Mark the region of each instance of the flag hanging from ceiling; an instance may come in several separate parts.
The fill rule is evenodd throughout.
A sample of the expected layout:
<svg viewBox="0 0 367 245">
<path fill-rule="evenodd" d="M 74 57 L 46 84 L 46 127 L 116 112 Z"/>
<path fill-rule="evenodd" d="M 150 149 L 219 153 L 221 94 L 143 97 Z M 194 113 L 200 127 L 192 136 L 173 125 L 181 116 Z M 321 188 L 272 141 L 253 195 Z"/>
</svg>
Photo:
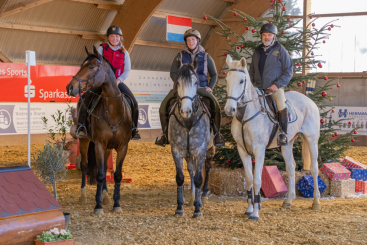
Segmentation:
<svg viewBox="0 0 367 245">
<path fill-rule="evenodd" d="M 184 35 L 185 31 L 192 28 L 192 19 L 173 16 L 167 16 L 167 41 L 184 42 Z"/>
</svg>

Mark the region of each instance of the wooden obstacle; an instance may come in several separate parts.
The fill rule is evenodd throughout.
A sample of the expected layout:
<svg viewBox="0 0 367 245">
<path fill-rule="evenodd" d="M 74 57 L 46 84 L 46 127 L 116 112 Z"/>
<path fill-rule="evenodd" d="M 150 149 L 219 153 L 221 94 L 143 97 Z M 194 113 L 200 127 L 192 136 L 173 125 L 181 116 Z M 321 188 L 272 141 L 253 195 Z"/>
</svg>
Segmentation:
<svg viewBox="0 0 367 245">
<path fill-rule="evenodd" d="M 23 166 L 7 167 L 0 168 L 0 244 L 34 244 L 34 239 L 44 231 L 54 228 L 65 229 L 65 221 L 61 206 L 53 197 L 45 186 L 35 175 L 28 165 Z"/>
</svg>

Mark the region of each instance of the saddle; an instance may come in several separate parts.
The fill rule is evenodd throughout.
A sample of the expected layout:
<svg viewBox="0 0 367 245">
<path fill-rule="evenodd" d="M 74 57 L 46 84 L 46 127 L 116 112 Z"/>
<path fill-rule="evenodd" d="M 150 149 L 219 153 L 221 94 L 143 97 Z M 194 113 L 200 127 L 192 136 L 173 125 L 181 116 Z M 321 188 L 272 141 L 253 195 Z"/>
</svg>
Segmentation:
<svg viewBox="0 0 367 245">
<path fill-rule="evenodd" d="M 275 120 L 279 122 L 278 113 L 279 112 L 274 98 L 273 95 L 268 95 L 262 99 L 262 101 L 264 104 L 265 109 L 266 109 L 274 115 Z M 288 110 L 288 123 L 292 123 L 297 120 L 297 115 L 294 109 L 292 104 L 287 100 L 286 100 L 285 104 Z"/>
</svg>

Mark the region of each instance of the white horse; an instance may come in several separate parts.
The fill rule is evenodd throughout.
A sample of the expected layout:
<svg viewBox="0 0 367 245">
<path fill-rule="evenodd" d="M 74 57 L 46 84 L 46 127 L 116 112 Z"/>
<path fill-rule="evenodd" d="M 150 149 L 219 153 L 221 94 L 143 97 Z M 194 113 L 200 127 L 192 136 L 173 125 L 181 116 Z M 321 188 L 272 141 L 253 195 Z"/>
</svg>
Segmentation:
<svg viewBox="0 0 367 245">
<path fill-rule="evenodd" d="M 229 116 L 233 116 L 237 114 L 239 110 L 239 105 L 247 105 L 245 111 L 240 121 L 234 116 L 231 126 L 231 131 L 234 138 L 237 143 L 237 148 L 244 166 L 248 197 L 248 208 L 245 214 L 252 220 L 258 220 L 261 200 L 260 194 L 262 170 L 264 162 L 265 150 L 277 147 L 277 134 L 271 142 L 268 142 L 273 128 L 273 123 L 266 113 L 258 113 L 263 107 L 260 102 L 259 91 L 251 84 L 246 61 L 243 57 L 240 61 L 234 61 L 228 54 L 226 61 L 229 69 L 226 77 L 227 89 L 227 101 L 225 107 L 225 111 Z M 280 147 L 284 158 L 289 179 L 288 195 L 282 206 L 284 208 L 289 208 L 292 201 L 295 197 L 295 163 L 292 150 L 295 136 L 300 132 L 303 136 L 302 153 L 305 170 L 311 165 L 311 171 L 314 182 L 314 200 L 312 208 L 318 210 L 320 207 L 319 199 L 320 195 L 318 188 L 318 165 L 317 161 L 318 153 L 318 143 L 320 127 L 320 120 L 319 111 L 316 105 L 311 99 L 300 93 L 292 91 L 285 93 L 285 97 L 294 106 L 294 110 L 298 117 L 296 121 L 288 125 L 288 145 Z M 252 168 L 251 153 L 255 158 L 255 165 L 254 178 L 252 172 Z"/>
</svg>

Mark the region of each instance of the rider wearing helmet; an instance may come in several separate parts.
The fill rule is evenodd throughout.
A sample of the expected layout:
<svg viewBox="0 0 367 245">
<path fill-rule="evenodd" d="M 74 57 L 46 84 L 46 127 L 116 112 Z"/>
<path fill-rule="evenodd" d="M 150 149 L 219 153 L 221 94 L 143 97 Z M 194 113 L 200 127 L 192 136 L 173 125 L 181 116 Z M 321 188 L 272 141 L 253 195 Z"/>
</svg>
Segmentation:
<svg viewBox="0 0 367 245">
<path fill-rule="evenodd" d="M 116 77 L 116 81 L 119 89 L 122 93 L 127 94 L 132 101 L 132 123 L 133 121 L 132 138 L 133 140 L 137 140 L 141 138 L 138 130 L 137 129 L 138 117 L 139 113 L 138 104 L 133 94 L 129 88 L 123 83 L 130 73 L 131 67 L 130 57 L 129 54 L 122 44 L 122 32 L 120 28 L 116 26 L 110 26 L 107 31 L 106 35 L 109 42 L 101 44 L 97 51 L 107 59 L 111 65 Z M 79 111 L 78 122 L 77 137 L 82 138 L 86 137 L 86 129 L 84 125 L 86 119 L 88 115 L 87 109 L 83 105 Z M 88 105 L 93 96 L 93 93 L 86 93 L 83 97 L 87 105 Z M 101 92 L 100 88 L 96 89 Z"/>
<path fill-rule="evenodd" d="M 270 23 L 266 23 L 261 28 L 260 32 L 262 40 L 262 44 L 257 47 L 254 52 L 252 57 L 252 61 L 249 72 L 251 80 L 256 87 L 264 90 L 268 89 L 272 92 L 278 109 L 278 117 L 280 126 L 279 145 L 287 145 L 288 110 L 285 104 L 284 88 L 287 86 L 291 79 L 293 74 L 293 67 L 291 58 L 287 50 L 280 44 L 276 41 L 277 27 Z"/>
<path fill-rule="evenodd" d="M 175 81 L 178 73 L 178 69 L 176 59 L 178 58 L 182 59 L 182 63 L 192 63 L 196 57 L 198 64 L 196 70 L 199 80 L 199 87 L 197 91 L 199 95 L 209 100 L 210 102 L 211 126 L 215 135 L 214 140 L 214 146 L 221 146 L 225 143 L 222 136 L 220 135 L 221 113 L 219 104 L 214 96 L 213 97 L 212 91 L 217 81 L 217 73 L 213 59 L 210 56 L 200 44 L 201 36 L 197 30 L 189 29 L 184 34 L 184 39 L 187 46 L 174 58 L 171 68 L 170 75 L 172 80 Z M 163 147 L 167 144 L 169 144 L 168 139 L 168 123 L 169 117 L 166 115 L 167 111 L 167 105 L 171 99 L 175 97 L 177 89 L 173 88 L 162 102 L 159 110 L 161 123 L 163 131 L 161 138 L 156 140 L 156 144 Z M 208 73 L 210 77 L 210 81 L 208 81 L 207 77 Z"/>
</svg>

